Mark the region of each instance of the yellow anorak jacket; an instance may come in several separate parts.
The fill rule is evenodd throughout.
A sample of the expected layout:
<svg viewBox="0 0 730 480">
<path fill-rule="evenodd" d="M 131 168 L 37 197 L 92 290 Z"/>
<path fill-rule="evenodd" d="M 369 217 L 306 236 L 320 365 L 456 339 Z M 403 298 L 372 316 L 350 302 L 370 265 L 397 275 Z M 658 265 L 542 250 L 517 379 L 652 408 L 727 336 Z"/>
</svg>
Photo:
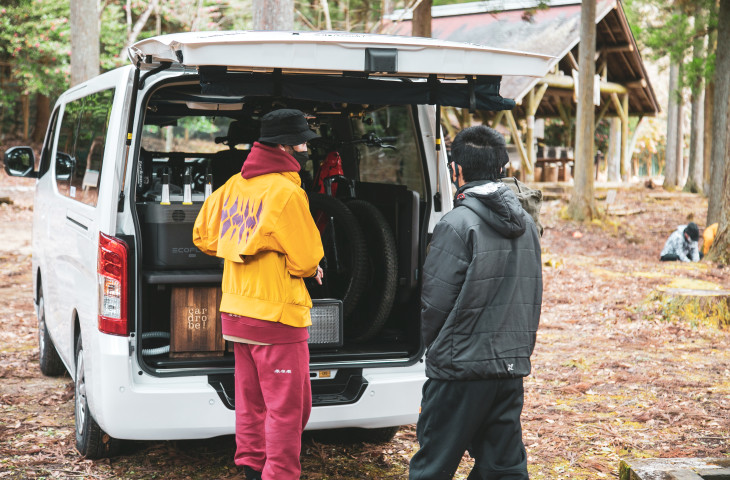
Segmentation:
<svg viewBox="0 0 730 480">
<path fill-rule="evenodd" d="M 298 174 L 299 165 L 293 157 L 279 149 L 255 143 L 240 173 L 232 177 L 206 200 L 196 220 L 193 231 L 193 241 L 204 253 L 224 258 L 224 265 L 220 311 L 266 321 L 276 322 L 295 327 L 311 326 L 310 311 L 312 303 L 303 279 L 316 274 L 318 264 L 324 255 L 320 234 L 311 216 L 307 197 Z"/>
</svg>

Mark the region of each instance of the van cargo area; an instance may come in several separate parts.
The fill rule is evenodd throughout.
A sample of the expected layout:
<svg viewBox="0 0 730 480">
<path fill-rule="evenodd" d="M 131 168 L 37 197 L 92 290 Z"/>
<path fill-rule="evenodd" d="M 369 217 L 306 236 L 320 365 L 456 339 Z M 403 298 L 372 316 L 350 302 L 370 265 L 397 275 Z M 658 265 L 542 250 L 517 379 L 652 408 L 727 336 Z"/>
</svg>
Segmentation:
<svg viewBox="0 0 730 480">
<path fill-rule="evenodd" d="M 135 177 L 137 298 L 136 336 L 139 363 L 152 375 L 208 374 L 212 383 L 229 384 L 232 379 L 233 349 L 221 336 L 218 307 L 223 266 L 221 259 L 203 254 L 191 241 L 194 221 L 206 197 L 240 171 L 254 142 L 258 139 L 260 116 L 277 108 L 295 108 L 304 111 L 312 129 L 322 137 L 309 143 L 310 157 L 300 173 L 303 187 L 309 195 L 311 213 L 321 234 L 325 252 L 323 285 L 305 280 L 314 304 L 310 334 L 312 372 L 332 368 L 333 381 L 319 395 L 315 383 L 315 404 L 336 403 L 360 390 L 357 378 L 363 367 L 417 362 L 423 352 L 419 330 L 420 300 L 418 270 L 424 251 L 429 204 L 424 154 L 415 106 L 304 100 L 259 94 L 255 83 L 248 83 L 252 93 L 232 96 L 205 93 L 197 76 L 186 82 L 164 83 L 147 95 L 136 157 Z M 273 75 L 256 77 L 264 84 L 273 84 Z M 230 214 L 248 214 L 246 205 Z"/>
</svg>

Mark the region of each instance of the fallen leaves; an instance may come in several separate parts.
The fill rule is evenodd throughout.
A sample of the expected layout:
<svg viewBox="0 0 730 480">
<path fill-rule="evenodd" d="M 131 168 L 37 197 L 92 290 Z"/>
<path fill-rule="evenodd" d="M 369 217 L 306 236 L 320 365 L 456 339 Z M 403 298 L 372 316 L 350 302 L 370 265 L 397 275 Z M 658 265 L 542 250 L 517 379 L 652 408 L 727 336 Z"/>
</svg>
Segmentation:
<svg viewBox="0 0 730 480">
<path fill-rule="evenodd" d="M 667 322 L 651 306 L 638 310 L 651 290 L 675 277 L 711 282 L 728 289 L 730 273 L 710 265 L 673 265 L 657 262 L 665 238 L 691 213 L 702 219 L 707 205 L 702 197 L 662 193 L 661 201 L 647 202 L 643 191 L 618 189 L 617 200 L 628 208 L 645 210 L 604 223 L 581 225 L 559 219 L 560 201 L 543 204 L 544 300 L 532 375 L 526 378 L 523 432 L 532 480 L 616 478 L 620 457 L 688 457 L 727 456 L 730 443 L 730 332 L 687 324 L 677 319 Z M 4 306 L 0 316 L 0 422 L 0 479 L 50 478 L 127 479 L 241 478 L 242 472 L 233 464 L 234 442 L 232 437 L 184 442 L 127 442 L 122 457 L 101 461 L 84 460 L 74 449 L 73 384 L 68 377 L 44 378 L 37 369 L 37 330 L 32 298 L 29 256 L 1 253 L 0 258 L 0 293 Z M 306 435 L 302 455 L 302 480 L 406 479 L 409 460 L 418 448 L 414 425 L 404 426 L 388 444 L 343 443 L 326 444 Z M 29 211 L 0 210 L 0 229 L 12 229 Z M 466 454 L 455 479 L 465 480 L 475 461 Z"/>
</svg>

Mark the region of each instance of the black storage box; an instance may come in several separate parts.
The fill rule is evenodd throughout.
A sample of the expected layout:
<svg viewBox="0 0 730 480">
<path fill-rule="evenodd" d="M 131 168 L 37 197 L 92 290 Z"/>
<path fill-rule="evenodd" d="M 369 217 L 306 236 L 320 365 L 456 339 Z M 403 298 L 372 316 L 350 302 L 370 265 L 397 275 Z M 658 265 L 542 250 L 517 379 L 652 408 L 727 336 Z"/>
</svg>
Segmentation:
<svg viewBox="0 0 730 480">
<path fill-rule="evenodd" d="M 194 223 L 203 204 L 197 203 L 190 205 L 175 204 L 167 205 L 162 205 L 158 203 L 147 202 L 136 204 L 141 224 L 143 239 L 143 262 L 146 267 L 161 270 L 196 269 L 215 268 L 222 266 L 222 259 L 205 254 L 193 244 L 192 235 Z"/>
</svg>

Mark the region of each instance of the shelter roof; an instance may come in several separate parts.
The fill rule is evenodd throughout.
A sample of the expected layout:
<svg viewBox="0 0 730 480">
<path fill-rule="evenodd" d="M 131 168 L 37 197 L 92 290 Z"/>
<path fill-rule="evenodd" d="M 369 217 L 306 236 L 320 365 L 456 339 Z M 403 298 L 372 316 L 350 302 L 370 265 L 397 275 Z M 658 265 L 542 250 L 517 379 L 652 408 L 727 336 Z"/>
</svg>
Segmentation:
<svg viewBox="0 0 730 480">
<path fill-rule="evenodd" d="M 572 81 L 572 71 L 577 68 L 581 6 L 579 0 L 551 0 L 546 8 L 536 8 L 539 2 L 532 0 L 491 0 L 478 2 L 433 7 L 432 37 L 437 38 L 545 54 L 555 57 L 551 65 L 552 75 L 563 76 L 568 84 Z M 621 4 L 620 0 L 597 0 L 596 21 L 597 25 L 596 66 L 597 74 L 605 74 L 605 82 L 622 85 L 629 93 L 629 115 L 655 115 L 660 110 L 657 100 Z M 559 116 L 558 101 L 565 108 L 575 110 L 572 90 L 550 86 L 537 111 L 537 117 Z M 501 95 L 520 102 L 532 88 L 546 80 L 524 77 L 503 77 Z M 395 23 L 392 28 L 393 34 L 410 35 L 412 14 L 397 10 L 388 18 Z M 609 92 L 601 92 L 601 105 L 609 104 L 606 115 L 615 115 L 616 111 Z"/>
</svg>

